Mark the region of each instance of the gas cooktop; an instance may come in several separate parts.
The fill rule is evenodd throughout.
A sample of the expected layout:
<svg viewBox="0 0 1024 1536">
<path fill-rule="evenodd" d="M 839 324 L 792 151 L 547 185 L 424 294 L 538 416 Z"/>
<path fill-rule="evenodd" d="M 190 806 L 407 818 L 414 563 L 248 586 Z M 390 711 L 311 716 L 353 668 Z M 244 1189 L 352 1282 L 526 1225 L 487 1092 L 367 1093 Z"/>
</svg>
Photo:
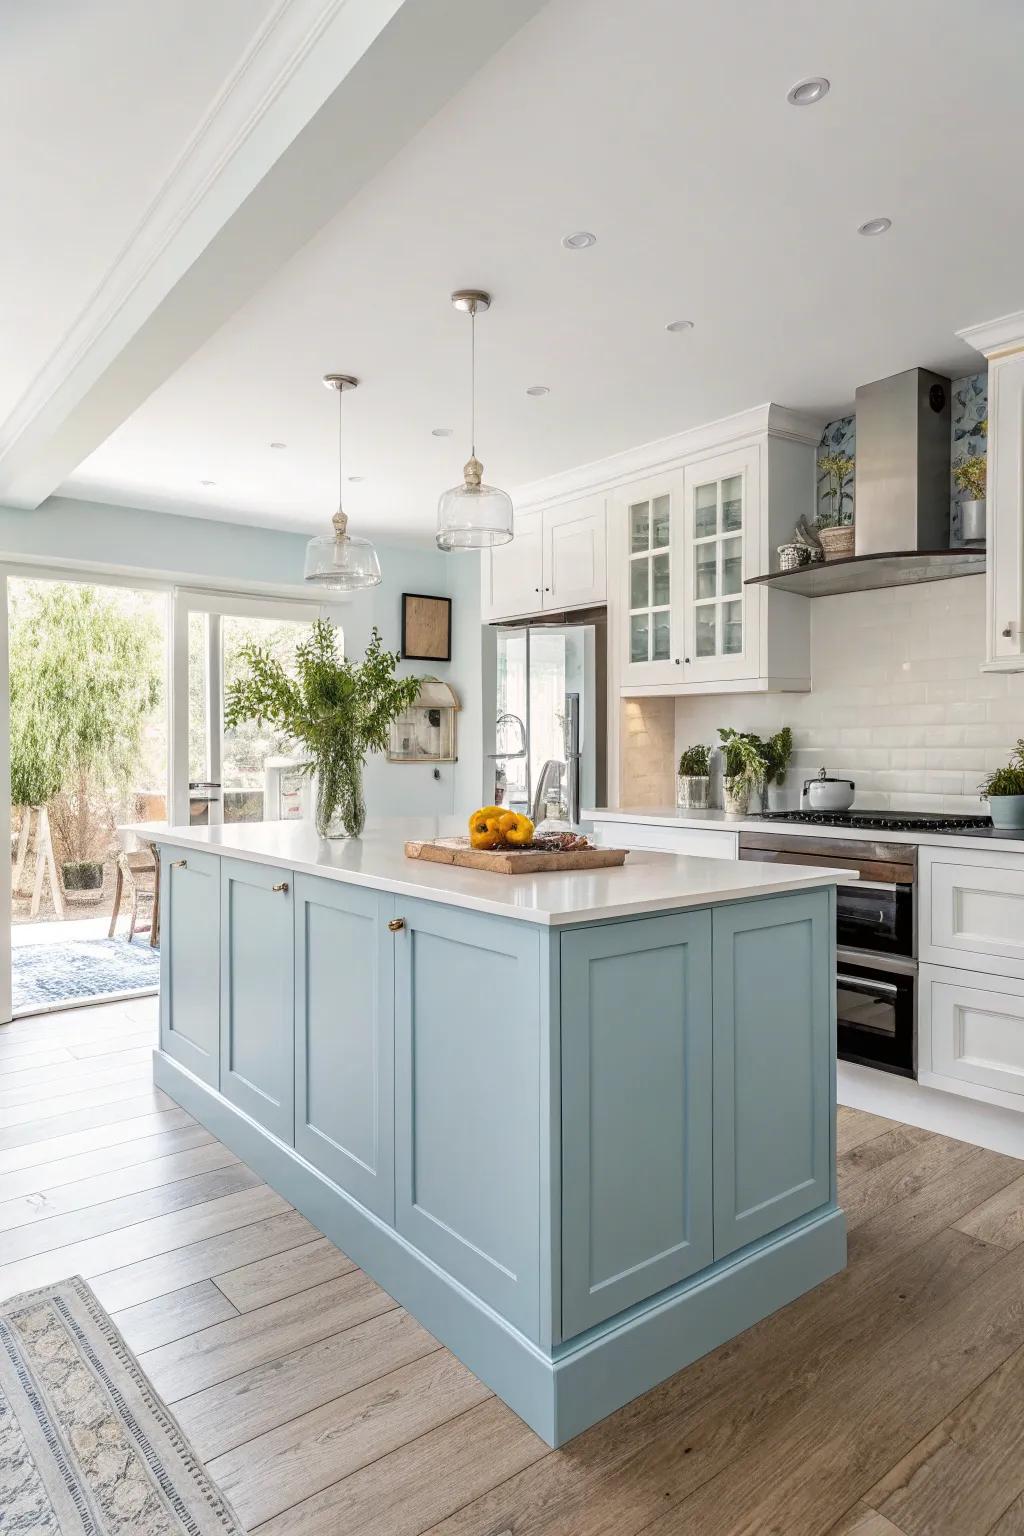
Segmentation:
<svg viewBox="0 0 1024 1536">
<path fill-rule="evenodd" d="M 860 828 L 868 830 L 912 832 L 919 831 L 956 833 L 971 832 L 992 829 L 991 818 L 985 816 L 889 811 L 854 811 L 838 812 L 793 810 L 763 813 L 755 819 L 769 822 L 794 823 L 842 828 Z"/>
</svg>

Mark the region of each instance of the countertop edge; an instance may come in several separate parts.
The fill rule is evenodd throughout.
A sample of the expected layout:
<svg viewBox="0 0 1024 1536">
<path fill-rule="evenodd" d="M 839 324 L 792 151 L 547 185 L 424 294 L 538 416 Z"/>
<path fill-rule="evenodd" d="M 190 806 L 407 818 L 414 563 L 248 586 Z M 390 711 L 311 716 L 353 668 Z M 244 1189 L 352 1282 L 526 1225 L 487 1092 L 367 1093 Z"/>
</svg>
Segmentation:
<svg viewBox="0 0 1024 1536">
<path fill-rule="evenodd" d="M 1000 829 L 973 834 L 968 833 L 916 831 L 912 832 L 881 828 L 857 828 L 768 821 L 752 816 L 732 817 L 717 809 L 702 813 L 681 811 L 674 813 L 667 808 L 625 808 L 590 807 L 580 810 L 583 822 L 609 822 L 734 833 L 752 831 L 782 835 L 831 837 L 839 839 L 904 843 L 915 846 L 989 849 L 1024 854 L 1024 833 L 1004 832 Z"/>
</svg>

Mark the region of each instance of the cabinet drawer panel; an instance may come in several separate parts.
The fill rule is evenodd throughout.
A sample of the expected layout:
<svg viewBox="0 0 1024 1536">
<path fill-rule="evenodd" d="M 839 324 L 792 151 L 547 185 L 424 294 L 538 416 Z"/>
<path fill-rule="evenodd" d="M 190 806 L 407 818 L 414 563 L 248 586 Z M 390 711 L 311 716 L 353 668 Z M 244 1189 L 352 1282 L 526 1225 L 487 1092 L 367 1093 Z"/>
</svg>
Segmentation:
<svg viewBox="0 0 1024 1536">
<path fill-rule="evenodd" d="M 216 855 L 165 846 L 161 853 L 161 903 L 163 934 L 161 974 L 161 1049 L 215 1089 L 219 1083 L 219 1021 L 220 999 L 219 965 L 220 861 Z"/>
<path fill-rule="evenodd" d="M 394 908 L 392 897 L 320 878 L 296 877 L 296 1030 L 295 1053 L 296 1109 L 295 1146 L 304 1157 L 363 1204 L 390 1223 L 394 1215 L 393 1146 L 393 939 L 386 926 Z"/>
<path fill-rule="evenodd" d="M 534 1339 L 539 1328 L 539 1007 L 523 1006 L 540 997 L 539 936 L 532 926 L 411 901 L 396 906 L 405 923 L 396 943 L 396 1133 L 396 1226 L 414 1245 Z"/>
<path fill-rule="evenodd" d="M 931 1072 L 948 1078 L 1021 1096 L 1024 1103 L 1024 988 L 994 979 L 990 986 L 987 977 L 974 978 L 968 972 L 922 970 L 923 1005 L 921 1018 L 929 1033 Z"/>
<path fill-rule="evenodd" d="M 610 925 L 564 935 L 561 941 L 562 1223 L 563 1335 L 568 1338 L 704 1268 L 712 1259 L 710 914 L 703 912 Z"/>
<path fill-rule="evenodd" d="M 224 859 L 222 873 L 221 1044 L 221 1093 L 282 1140 L 292 1145 L 294 1134 L 294 1028 L 292 878 L 288 871 L 254 863 Z"/>
<path fill-rule="evenodd" d="M 834 909 L 828 892 L 810 892 L 716 908 L 713 917 L 715 1009 L 714 1050 L 715 1160 L 715 1258 L 719 1258 L 826 1203 L 830 1196 L 831 1126 L 831 1073 L 835 1050 Z"/>
<path fill-rule="evenodd" d="M 930 850 L 922 850 L 923 876 L 926 888 L 921 937 L 921 959 L 1024 977 L 1024 855 L 989 853 L 975 855 L 972 850 Z"/>
<path fill-rule="evenodd" d="M 614 846 L 640 850 L 736 860 L 738 854 L 737 834 L 726 830 L 661 826 L 646 823 L 614 821 L 603 822 L 594 818 L 595 839 L 604 846 Z"/>
</svg>

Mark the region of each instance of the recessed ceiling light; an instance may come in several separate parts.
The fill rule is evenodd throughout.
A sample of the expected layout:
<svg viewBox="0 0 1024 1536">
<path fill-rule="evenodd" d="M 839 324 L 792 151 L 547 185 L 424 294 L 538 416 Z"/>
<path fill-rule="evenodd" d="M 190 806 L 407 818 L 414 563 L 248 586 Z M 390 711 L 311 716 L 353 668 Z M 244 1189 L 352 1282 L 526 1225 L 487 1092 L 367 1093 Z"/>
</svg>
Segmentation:
<svg viewBox="0 0 1024 1536">
<path fill-rule="evenodd" d="M 815 104 L 824 98 L 830 88 L 830 81 L 824 77 L 810 77 L 796 83 L 787 93 L 787 101 L 794 106 L 805 106 Z"/>
<path fill-rule="evenodd" d="M 347 477 L 349 483 L 356 484 L 363 483 L 365 477 L 361 475 L 351 475 Z"/>
<path fill-rule="evenodd" d="M 865 236 L 875 236 L 883 234 L 891 228 L 892 220 L 886 216 L 868 220 L 858 227 L 858 234 Z"/>
<path fill-rule="evenodd" d="M 274 450 L 286 450 L 288 445 L 285 442 L 279 441 L 271 441 L 268 446 Z"/>
<path fill-rule="evenodd" d="M 571 250 L 579 250 L 589 248 L 596 244 L 597 237 L 591 232 L 582 230 L 565 235 L 561 242 L 564 248 Z"/>
<path fill-rule="evenodd" d="M 208 479 L 204 479 L 200 481 L 201 486 L 206 487 L 212 487 L 216 485 L 216 481 Z"/>
<path fill-rule="evenodd" d="M 453 435 L 453 429 L 449 427 L 437 427 L 432 430 L 432 435 L 439 438 L 449 437 Z"/>
<path fill-rule="evenodd" d="M 549 386 L 535 385 L 527 387 L 526 392 L 528 396 L 537 397 L 545 396 L 550 393 Z"/>
<path fill-rule="evenodd" d="M 694 328 L 694 322 L 690 320 L 676 320 L 667 324 L 665 328 L 667 332 L 676 333 L 686 331 Z"/>
</svg>

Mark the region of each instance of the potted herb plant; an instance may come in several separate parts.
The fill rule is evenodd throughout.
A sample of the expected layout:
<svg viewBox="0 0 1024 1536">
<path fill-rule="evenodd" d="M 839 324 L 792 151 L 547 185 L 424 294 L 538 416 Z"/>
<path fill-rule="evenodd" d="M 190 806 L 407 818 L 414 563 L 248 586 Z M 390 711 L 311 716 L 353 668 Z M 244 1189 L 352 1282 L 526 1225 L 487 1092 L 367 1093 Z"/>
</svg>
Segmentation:
<svg viewBox="0 0 1024 1536">
<path fill-rule="evenodd" d="M 988 775 L 981 786 L 982 797 L 988 799 L 993 825 L 1001 828 L 1024 829 L 1024 738 L 1019 738 L 1010 758 L 1009 764 Z"/>
<path fill-rule="evenodd" d="M 704 809 L 708 807 L 710 798 L 710 747 L 702 744 L 686 748 L 679 758 L 677 785 L 677 803 L 681 809 Z"/>
<path fill-rule="evenodd" d="M 719 728 L 719 735 L 722 743 L 723 761 L 723 796 L 726 815 L 741 816 L 746 814 L 751 793 L 763 784 L 767 769 L 761 742 L 756 735 L 737 731 L 731 728 Z"/>
<path fill-rule="evenodd" d="M 762 809 L 767 809 L 768 791 L 772 785 L 778 789 L 783 786 L 793 750 L 793 739 L 791 727 L 784 726 L 760 744 L 766 766 Z"/>
<path fill-rule="evenodd" d="M 386 650 L 375 626 L 363 660 L 358 663 L 336 655 L 334 626 L 320 618 L 313 623 L 309 636 L 296 646 L 294 677 L 260 645 L 247 645 L 240 653 L 246 671 L 228 687 L 224 719 L 229 728 L 251 719 L 272 724 L 305 748 L 316 783 L 315 825 L 324 838 L 359 838 L 365 826 L 366 810 L 363 789 L 363 770 L 367 754 L 386 751 L 390 724 L 411 706 L 420 690 L 420 678 L 395 678 L 398 655 Z"/>
<path fill-rule="evenodd" d="M 839 451 L 832 451 L 818 459 L 818 468 L 821 472 L 818 486 L 825 485 L 829 505 L 818 510 L 816 521 L 818 533 L 827 561 L 850 557 L 854 554 L 853 507 L 853 492 L 851 484 L 855 466 L 855 458 Z"/>
<path fill-rule="evenodd" d="M 959 503 L 961 514 L 961 541 L 968 544 L 984 543 L 986 536 L 986 498 L 987 464 L 985 455 L 972 455 L 953 467 L 953 479 L 962 496 Z M 980 424 L 983 429 L 987 426 L 987 420 Z"/>
</svg>

